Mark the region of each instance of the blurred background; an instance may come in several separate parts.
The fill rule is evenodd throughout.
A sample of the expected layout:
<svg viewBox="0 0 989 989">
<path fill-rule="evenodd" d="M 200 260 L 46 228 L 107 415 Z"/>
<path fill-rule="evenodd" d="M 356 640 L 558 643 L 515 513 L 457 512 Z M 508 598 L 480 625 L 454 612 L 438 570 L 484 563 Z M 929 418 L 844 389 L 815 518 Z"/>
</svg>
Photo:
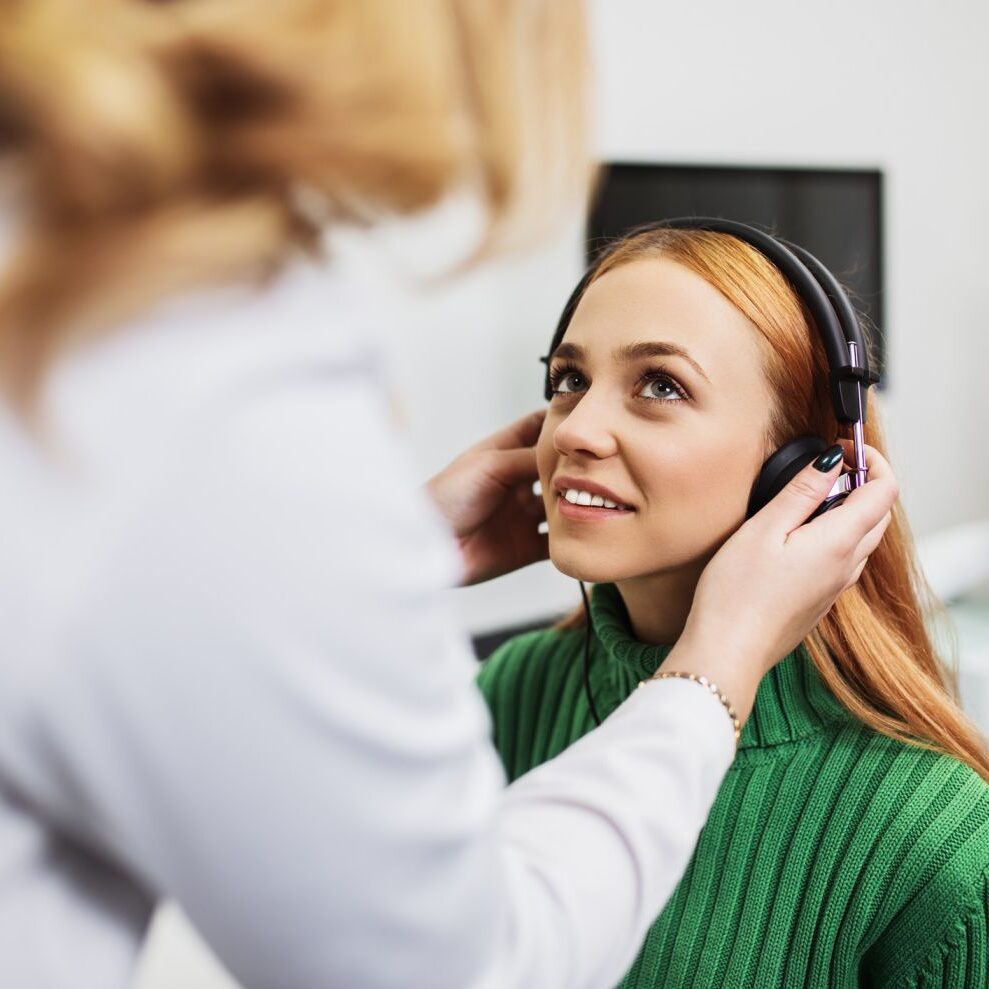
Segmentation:
<svg viewBox="0 0 989 989">
<path fill-rule="evenodd" d="M 892 458 L 929 580 L 948 604 L 954 622 L 963 704 L 989 732 L 989 303 L 983 266 L 989 263 L 989 130 L 985 126 L 989 71 L 983 48 L 989 33 L 989 6 L 980 0 L 836 0 L 825 7 L 773 0 L 659 3 L 654 0 L 593 0 L 589 3 L 597 155 L 610 169 L 590 224 L 594 231 L 674 214 L 710 212 L 767 225 L 803 243 L 852 284 L 881 332 L 885 386 L 879 394 Z M 424 480 L 474 441 L 541 404 L 542 364 L 555 321 L 587 257 L 587 218 L 576 216 L 567 228 L 534 249 L 491 262 L 456 280 L 437 280 L 402 301 L 401 331 L 393 333 L 394 378 L 417 469 Z M 481 653 L 506 634 L 564 612 L 579 601 L 577 585 L 545 563 L 476 588 L 451 591 L 451 601 Z M 475 220 L 466 204 L 452 203 L 416 223 L 417 250 L 399 253 L 388 230 L 341 240 L 340 258 L 406 270 L 411 278 L 438 275 L 464 242 Z M 233 985 L 173 908 L 166 907 L 157 918 L 136 978 L 137 989 L 225 989 Z"/>
</svg>

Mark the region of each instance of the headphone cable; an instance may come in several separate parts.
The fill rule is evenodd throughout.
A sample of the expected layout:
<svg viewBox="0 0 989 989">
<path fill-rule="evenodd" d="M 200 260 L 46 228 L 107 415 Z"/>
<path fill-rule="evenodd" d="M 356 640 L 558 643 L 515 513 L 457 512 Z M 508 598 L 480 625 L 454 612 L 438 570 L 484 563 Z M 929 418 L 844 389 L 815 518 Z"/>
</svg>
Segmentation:
<svg viewBox="0 0 989 989">
<path fill-rule="evenodd" d="M 583 658 L 583 679 L 584 689 L 590 712 L 597 726 L 601 726 L 602 720 L 598 713 L 591 688 L 590 679 L 590 643 L 593 627 L 591 612 L 588 597 L 583 581 L 578 581 L 584 605 L 586 619 Z"/>
</svg>

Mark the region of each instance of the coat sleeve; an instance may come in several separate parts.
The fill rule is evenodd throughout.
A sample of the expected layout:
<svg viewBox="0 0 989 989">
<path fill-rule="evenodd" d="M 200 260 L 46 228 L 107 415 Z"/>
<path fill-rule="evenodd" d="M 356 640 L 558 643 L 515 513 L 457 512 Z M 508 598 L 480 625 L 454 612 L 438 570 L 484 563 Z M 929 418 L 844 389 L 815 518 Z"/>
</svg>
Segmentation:
<svg viewBox="0 0 989 989">
<path fill-rule="evenodd" d="M 490 720 L 473 681 L 477 666 L 449 611 L 446 589 L 457 573 L 455 549 L 419 492 L 377 394 L 363 380 L 325 380 L 313 372 L 238 394 L 236 403 L 199 430 L 128 515 L 80 604 L 66 661 L 46 674 L 21 751 L 11 757 L 24 796 L 73 838 L 116 863 L 153 895 L 173 896 L 234 975 L 251 987 L 402 986 L 575 989 L 613 985 L 631 962 L 647 927 L 679 880 L 733 753 L 732 729 L 718 702 L 689 682 L 671 681 L 642 690 L 599 730 L 509 788 L 490 740 Z"/>
</svg>

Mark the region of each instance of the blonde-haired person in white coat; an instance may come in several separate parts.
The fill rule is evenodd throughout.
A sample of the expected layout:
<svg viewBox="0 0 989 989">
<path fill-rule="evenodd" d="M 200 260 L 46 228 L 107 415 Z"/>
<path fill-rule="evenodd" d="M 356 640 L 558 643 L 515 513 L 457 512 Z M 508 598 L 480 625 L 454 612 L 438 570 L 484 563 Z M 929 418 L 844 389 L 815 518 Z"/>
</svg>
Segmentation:
<svg viewBox="0 0 989 989">
<path fill-rule="evenodd" d="M 0 283 L 0 985 L 15 989 L 124 986 L 155 899 L 174 896 L 231 971 L 248 987 L 585 987 L 613 985 L 680 876 L 735 747 L 734 727 L 719 699 L 685 679 L 653 683 L 561 757 L 507 789 L 489 738 L 468 644 L 443 607 L 445 586 L 491 577 L 546 555 L 531 516 L 510 499 L 536 475 L 531 445 L 539 415 L 506 428 L 418 491 L 388 408 L 369 302 L 319 250 L 323 229 L 425 209 L 453 190 L 473 190 L 491 219 L 481 255 L 578 205 L 589 173 L 583 143 L 583 44 L 578 7 L 567 0 L 183 0 L 156 4 L 117 0 L 30 0 L 0 9 L 0 132 L 10 232 Z M 826 612 L 881 536 L 897 489 L 884 462 L 874 456 L 871 481 L 840 511 L 798 528 L 834 478 L 809 470 L 723 548 L 702 580 L 689 626 L 665 668 L 708 675 L 745 720 L 761 675 Z"/>
</svg>

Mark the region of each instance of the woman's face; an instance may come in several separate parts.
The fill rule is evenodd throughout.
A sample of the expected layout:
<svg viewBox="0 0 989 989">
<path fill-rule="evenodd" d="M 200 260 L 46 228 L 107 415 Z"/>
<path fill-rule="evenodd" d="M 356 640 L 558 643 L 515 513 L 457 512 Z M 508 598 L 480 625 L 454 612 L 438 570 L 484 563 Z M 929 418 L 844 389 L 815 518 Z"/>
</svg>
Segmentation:
<svg viewBox="0 0 989 989">
<path fill-rule="evenodd" d="M 537 446 L 537 459 L 548 521 L 550 557 L 564 574 L 594 582 L 617 581 L 701 566 L 744 519 L 751 486 L 766 457 L 771 398 L 754 325 L 717 290 L 698 275 L 671 260 L 642 259 L 617 267 L 595 281 L 584 295 L 561 344 L 549 362 L 555 390 Z M 595 494 L 616 502 L 620 507 L 608 509 L 599 497 L 584 505 Z M 581 492 L 576 505 L 567 501 L 567 490 Z"/>
</svg>

